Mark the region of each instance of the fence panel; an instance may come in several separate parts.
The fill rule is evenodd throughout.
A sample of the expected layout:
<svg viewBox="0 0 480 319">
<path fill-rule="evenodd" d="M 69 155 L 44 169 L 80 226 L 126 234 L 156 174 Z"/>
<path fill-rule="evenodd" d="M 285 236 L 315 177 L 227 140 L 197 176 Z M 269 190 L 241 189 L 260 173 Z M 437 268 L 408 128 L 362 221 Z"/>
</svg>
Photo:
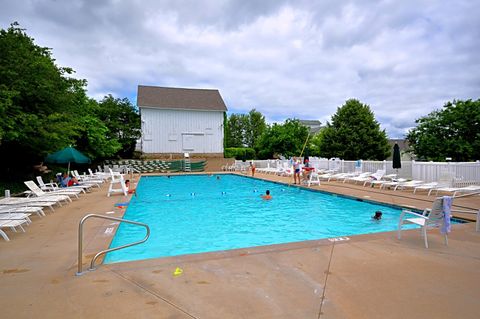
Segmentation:
<svg viewBox="0 0 480 319">
<path fill-rule="evenodd" d="M 480 162 L 428 162 L 402 161 L 402 167 L 398 170 L 392 168 L 392 161 L 362 161 L 361 170 L 364 172 L 376 172 L 377 170 L 386 169 L 386 174 L 396 174 L 401 178 L 420 180 L 427 182 L 438 182 L 458 187 L 471 185 L 475 184 L 480 185 Z M 358 161 L 351 161 L 311 157 L 310 162 L 311 166 L 320 169 L 335 169 L 341 172 L 354 172 L 358 167 Z M 289 167 L 293 164 L 289 159 L 283 160 L 253 160 L 254 163 L 257 168 L 272 168 Z M 236 167 L 248 167 L 250 162 L 235 161 Z"/>
<path fill-rule="evenodd" d="M 473 163 L 437 162 L 417 162 L 413 161 L 412 164 L 413 167 L 412 174 L 413 179 L 417 179 L 432 183 L 433 181 L 440 182 L 453 186 L 466 186 L 476 184 L 480 184 L 480 163 L 478 162 Z"/>
</svg>

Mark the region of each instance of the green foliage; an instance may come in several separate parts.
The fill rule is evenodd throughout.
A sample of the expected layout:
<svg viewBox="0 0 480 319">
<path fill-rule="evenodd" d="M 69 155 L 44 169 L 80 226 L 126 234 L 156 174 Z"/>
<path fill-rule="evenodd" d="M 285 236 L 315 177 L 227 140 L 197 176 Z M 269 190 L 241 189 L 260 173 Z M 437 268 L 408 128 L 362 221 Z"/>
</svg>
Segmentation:
<svg viewBox="0 0 480 319">
<path fill-rule="evenodd" d="M 247 147 L 252 148 L 254 147 L 258 139 L 263 133 L 266 130 L 267 126 L 265 121 L 265 117 L 259 112 L 254 109 L 252 109 L 247 115 L 244 120 L 244 126 L 245 124 L 244 133 L 244 142 Z"/>
<path fill-rule="evenodd" d="M 14 22 L 7 30 L 0 29 L 0 114 L 1 118 L 0 125 L 0 175 L 15 178 L 15 174 L 22 176 L 29 174 L 33 165 L 41 162 L 46 155 L 70 145 L 74 146 L 94 160 L 114 156 L 131 155 L 134 149 L 136 140 L 140 135 L 140 118 L 136 109 L 127 99 L 115 99 L 111 96 L 106 96 L 100 103 L 86 96 L 86 81 L 69 77 L 74 71 L 70 68 L 60 67 L 56 65 L 49 48 L 40 47 Z"/>
<path fill-rule="evenodd" d="M 224 157 L 227 158 L 234 158 L 238 160 L 242 160 L 253 159 L 255 158 L 255 150 L 251 148 L 226 148 L 224 151 Z"/>
<path fill-rule="evenodd" d="M 78 124 L 78 137 L 76 141 L 76 145 L 84 154 L 90 158 L 107 158 L 118 152 L 122 146 L 120 142 L 116 139 L 107 137 L 110 133 L 106 125 L 99 118 L 89 115 L 91 116 L 85 116 L 79 119 Z"/>
<path fill-rule="evenodd" d="M 267 126 L 265 121 L 265 117 L 259 112 L 253 109 L 247 114 L 232 114 L 228 120 L 228 128 L 226 134 L 226 147 L 242 147 L 246 146 L 250 148 L 254 147 L 258 139 L 265 130 Z"/>
<path fill-rule="evenodd" d="M 284 124 L 279 124 L 275 123 L 266 129 L 257 142 L 256 147 L 257 153 L 257 157 L 263 159 L 272 158 L 277 155 L 282 155 L 286 157 L 300 156 L 303 146 L 304 145 L 308 135 L 308 128 L 300 124 L 299 120 L 293 119 L 287 119 Z"/>
<path fill-rule="evenodd" d="M 321 157 L 321 153 L 320 148 L 319 146 L 323 137 L 323 129 L 322 129 L 314 135 L 310 137 L 308 145 L 309 145 L 310 155 L 313 156 L 317 156 Z"/>
<path fill-rule="evenodd" d="M 244 147 L 244 125 L 245 121 L 244 119 L 245 115 L 239 114 L 231 114 L 229 118 L 228 123 L 227 147 Z"/>
<path fill-rule="evenodd" d="M 318 136 L 315 138 L 314 143 L 321 156 L 326 158 L 337 157 L 347 160 L 354 160 L 358 159 L 371 160 L 383 160 L 389 156 L 391 152 L 385 131 L 380 129 L 379 123 L 375 120 L 374 115 L 369 106 L 362 103 L 354 99 L 349 99 L 342 107 L 338 108 L 336 114 L 333 115 L 331 123 L 327 123 L 327 126 L 319 132 Z"/>
<path fill-rule="evenodd" d="M 228 126 L 228 117 L 226 112 L 224 112 L 223 115 L 223 126 L 224 132 L 223 147 L 224 149 L 227 148 L 228 144 L 229 129 Z"/>
<path fill-rule="evenodd" d="M 417 126 L 407 133 L 407 139 L 416 156 L 420 159 L 438 161 L 445 161 L 446 157 L 450 157 L 455 161 L 470 161 L 480 159 L 480 99 L 475 101 L 469 100 L 464 101 L 460 100 L 456 100 L 446 103 L 441 110 L 434 111 L 427 115 L 416 120 Z"/>
<path fill-rule="evenodd" d="M 99 119 L 105 123 L 107 129 L 107 138 L 111 140 L 116 140 L 119 142 L 120 146 L 119 152 L 116 152 L 119 157 L 128 158 L 132 156 L 135 149 L 137 139 L 141 137 L 141 120 L 138 112 L 128 99 L 116 99 L 110 95 L 108 95 L 101 101 L 99 103 L 98 113 Z"/>
</svg>

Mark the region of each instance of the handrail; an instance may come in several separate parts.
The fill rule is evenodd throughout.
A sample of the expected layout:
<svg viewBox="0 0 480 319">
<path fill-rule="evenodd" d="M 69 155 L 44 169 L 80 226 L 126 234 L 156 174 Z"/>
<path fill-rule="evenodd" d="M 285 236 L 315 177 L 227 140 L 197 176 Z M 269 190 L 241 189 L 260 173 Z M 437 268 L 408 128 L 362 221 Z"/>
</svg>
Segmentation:
<svg viewBox="0 0 480 319">
<path fill-rule="evenodd" d="M 96 214 L 89 214 L 84 216 L 79 223 L 78 242 L 78 270 L 76 274 L 78 276 L 83 274 L 82 264 L 83 236 L 83 225 L 86 220 L 92 217 L 98 218 L 118 221 L 141 226 L 145 227 L 147 231 L 145 238 L 139 241 L 132 243 L 108 249 L 98 252 L 93 258 L 91 262 L 89 270 L 91 271 L 95 270 L 95 262 L 98 257 L 104 254 L 109 252 L 114 251 L 132 246 L 143 243 L 149 238 L 150 234 L 150 229 L 148 225 L 143 223 L 132 221 L 114 217 L 107 216 Z"/>
</svg>

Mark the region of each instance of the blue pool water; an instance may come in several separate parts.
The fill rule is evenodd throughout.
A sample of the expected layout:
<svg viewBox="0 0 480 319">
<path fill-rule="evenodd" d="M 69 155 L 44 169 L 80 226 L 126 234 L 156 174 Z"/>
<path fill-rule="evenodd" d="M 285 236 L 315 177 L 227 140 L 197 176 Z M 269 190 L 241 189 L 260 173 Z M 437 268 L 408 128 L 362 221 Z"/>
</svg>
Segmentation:
<svg viewBox="0 0 480 319">
<path fill-rule="evenodd" d="M 222 175 L 220 179 L 207 175 L 152 177 L 142 177 L 137 187 L 137 197 L 133 196 L 124 216 L 125 219 L 147 223 L 151 229 L 151 235 L 148 241 L 143 244 L 108 253 L 104 263 L 110 263 L 160 257 L 292 242 L 396 230 L 399 216 L 401 211 L 393 207 L 375 204 L 343 197 L 235 175 Z M 110 246 L 115 247 L 144 238 L 145 231 L 143 227 L 122 223 L 119 228 Z M 269 201 L 261 200 L 260 195 L 268 188 L 271 192 L 273 199 Z M 382 221 L 375 221 L 371 217 L 377 209 L 383 212 Z"/>
</svg>

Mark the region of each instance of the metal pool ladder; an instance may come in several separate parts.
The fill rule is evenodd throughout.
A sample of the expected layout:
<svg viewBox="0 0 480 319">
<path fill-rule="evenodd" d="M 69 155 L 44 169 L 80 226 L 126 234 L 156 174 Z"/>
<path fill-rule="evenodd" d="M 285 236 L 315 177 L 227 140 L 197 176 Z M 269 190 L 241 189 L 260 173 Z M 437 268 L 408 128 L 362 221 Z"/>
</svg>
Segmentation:
<svg viewBox="0 0 480 319">
<path fill-rule="evenodd" d="M 143 243 L 149 238 L 150 234 L 150 229 L 148 225 L 144 223 L 137 222 L 114 217 L 112 217 L 96 214 L 89 214 L 84 216 L 79 223 L 78 240 L 78 270 L 76 274 L 78 276 L 83 274 L 82 264 L 83 236 L 83 225 L 86 220 L 93 217 L 98 218 L 117 221 L 142 226 L 146 228 L 146 235 L 142 240 L 132 243 L 100 251 L 93 258 L 90 265 L 89 271 L 95 270 L 95 262 L 98 257 L 109 252 L 118 250 L 139 244 Z"/>
</svg>

